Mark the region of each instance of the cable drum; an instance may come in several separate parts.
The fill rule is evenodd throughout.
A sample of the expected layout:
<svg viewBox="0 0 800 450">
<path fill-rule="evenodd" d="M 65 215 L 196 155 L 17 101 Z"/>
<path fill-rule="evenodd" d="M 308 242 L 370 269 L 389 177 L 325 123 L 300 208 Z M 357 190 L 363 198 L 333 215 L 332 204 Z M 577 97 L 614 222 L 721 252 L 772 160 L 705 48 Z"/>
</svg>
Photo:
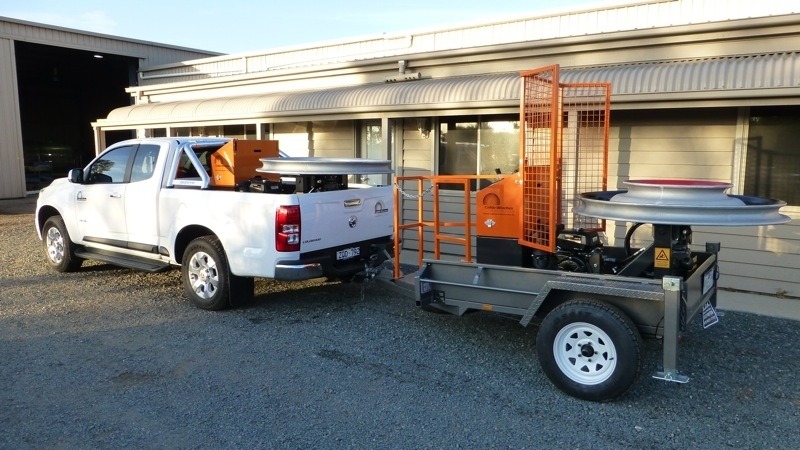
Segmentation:
<svg viewBox="0 0 800 450">
<path fill-rule="evenodd" d="M 731 187 L 731 183 L 701 180 L 666 180 L 633 180 L 624 182 L 629 190 L 590 192 L 581 194 L 574 209 L 575 213 L 584 216 L 612 220 L 670 225 L 745 226 L 782 224 L 790 221 L 789 217 L 780 213 L 779 209 L 786 205 L 785 201 L 768 198 L 726 194 L 725 191 Z"/>
</svg>

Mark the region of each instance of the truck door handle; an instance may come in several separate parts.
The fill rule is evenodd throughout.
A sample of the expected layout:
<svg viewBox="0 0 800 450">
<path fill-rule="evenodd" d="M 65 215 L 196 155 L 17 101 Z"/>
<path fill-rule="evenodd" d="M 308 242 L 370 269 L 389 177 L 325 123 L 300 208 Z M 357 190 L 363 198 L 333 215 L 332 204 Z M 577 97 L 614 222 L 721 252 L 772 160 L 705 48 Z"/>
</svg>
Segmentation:
<svg viewBox="0 0 800 450">
<path fill-rule="evenodd" d="M 119 193 L 111 193 L 109 196 L 112 198 L 122 198 L 122 195 Z"/>
</svg>

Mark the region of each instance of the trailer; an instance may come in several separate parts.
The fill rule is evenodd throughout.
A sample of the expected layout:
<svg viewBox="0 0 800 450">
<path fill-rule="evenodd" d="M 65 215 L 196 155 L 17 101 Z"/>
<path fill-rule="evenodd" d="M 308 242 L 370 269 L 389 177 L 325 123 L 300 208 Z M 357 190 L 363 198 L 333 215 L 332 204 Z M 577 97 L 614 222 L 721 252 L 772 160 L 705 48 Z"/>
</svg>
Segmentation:
<svg viewBox="0 0 800 450">
<path fill-rule="evenodd" d="M 416 304 L 425 310 L 462 315 L 470 311 L 490 311 L 516 317 L 521 325 L 539 324 L 536 346 L 541 367 L 553 384 L 569 395 L 589 401 L 611 401 L 626 393 L 640 374 L 642 337 L 662 340 L 662 366 L 652 377 L 685 384 L 689 378 L 678 370 L 678 346 L 680 334 L 699 315 L 705 328 L 717 323 L 718 243 L 693 244 L 692 225 L 730 226 L 781 224 L 790 219 L 778 211 L 786 204 L 779 200 L 726 194 L 729 183 L 707 180 L 655 179 L 626 181 L 627 189 L 606 190 L 610 86 L 606 83 L 559 84 L 557 65 L 522 73 L 520 168 L 513 174 L 501 175 L 486 187 L 471 193 L 470 187 L 488 176 L 434 176 L 396 177 L 395 184 L 395 282 L 412 286 Z M 463 185 L 463 219 L 445 221 L 440 192 L 444 186 Z M 398 271 L 403 237 L 416 242 L 418 272 L 404 276 Z M 606 245 L 604 233 L 607 220 L 630 225 L 621 245 Z M 442 250 L 442 244 L 462 246 L 464 251 L 458 258 Z M 418 203 L 416 214 L 405 213 L 401 200 Z M 425 240 L 433 240 L 432 252 L 425 249 Z M 648 228 L 650 236 L 640 236 Z"/>
</svg>

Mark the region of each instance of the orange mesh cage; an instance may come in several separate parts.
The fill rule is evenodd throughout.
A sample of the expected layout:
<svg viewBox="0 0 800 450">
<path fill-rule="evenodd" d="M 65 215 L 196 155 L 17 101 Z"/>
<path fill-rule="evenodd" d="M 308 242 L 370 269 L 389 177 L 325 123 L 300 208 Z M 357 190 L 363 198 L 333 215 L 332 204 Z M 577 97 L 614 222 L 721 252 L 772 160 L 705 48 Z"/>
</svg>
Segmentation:
<svg viewBox="0 0 800 450">
<path fill-rule="evenodd" d="M 573 215 L 572 210 L 575 199 L 583 192 L 605 190 L 607 176 L 608 130 L 610 103 L 610 83 L 559 83 L 559 67 L 554 65 L 522 73 L 520 158 L 523 183 L 523 203 L 520 218 L 520 244 L 554 253 L 558 227 L 602 229 L 605 224 L 599 220 Z"/>
</svg>

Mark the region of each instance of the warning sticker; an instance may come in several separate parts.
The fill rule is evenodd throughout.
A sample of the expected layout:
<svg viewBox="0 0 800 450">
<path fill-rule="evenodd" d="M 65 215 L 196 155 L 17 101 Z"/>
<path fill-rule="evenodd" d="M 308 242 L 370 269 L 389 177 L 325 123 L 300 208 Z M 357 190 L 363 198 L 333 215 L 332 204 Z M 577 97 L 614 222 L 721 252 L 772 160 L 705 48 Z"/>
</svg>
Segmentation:
<svg viewBox="0 0 800 450">
<path fill-rule="evenodd" d="M 655 247 L 655 257 L 654 266 L 655 268 L 668 269 L 671 267 L 671 253 L 670 248 L 665 248 Z"/>
</svg>

